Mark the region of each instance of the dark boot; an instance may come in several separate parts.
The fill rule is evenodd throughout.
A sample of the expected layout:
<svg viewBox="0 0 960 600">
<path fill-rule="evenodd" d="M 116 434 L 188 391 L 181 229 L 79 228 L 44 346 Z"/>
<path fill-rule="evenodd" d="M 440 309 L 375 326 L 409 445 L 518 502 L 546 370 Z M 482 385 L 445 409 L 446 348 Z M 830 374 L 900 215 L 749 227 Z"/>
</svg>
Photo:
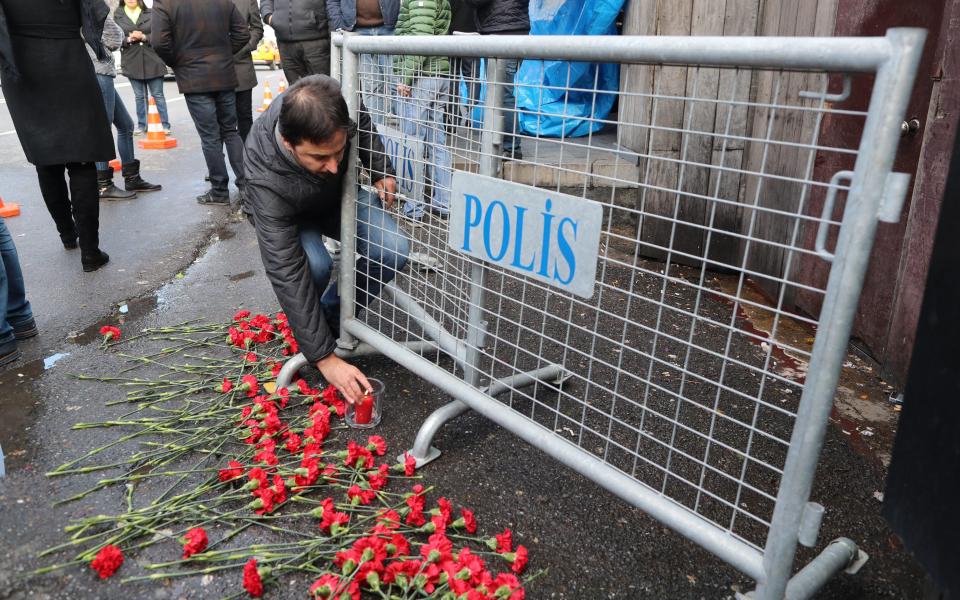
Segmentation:
<svg viewBox="0 0 960 600">
<path fill-rule="evenodd" d="M 97 177 L 99 196 L 100 200 L 129 200 L 136 197 L 136 193 L 128 191 L 121 190 L 114 185 L 113 180 L 114 171 L 111 168 L 106 170 L 97 170 Z"/>
<path fill-rule="evenodd" d="M 64 173 L 64 165 L 36 166 L 41 194 L 50 214 L 54 221 L 62 242 L 66 249 L 76 249 L 78 234 L 71 211 L 71 205 Z"/>
<path fill-rule="evenodd" d="M 97 173 L 93 163 L 71 163 L 67 165 L 73 217 L 79 234 L 79 242 L 82 266 L 85 272 L 95 271 L 109 261 L 109 256 L 99 249 L 99 196 L 97 186 Z"/>
<path fill-rule="evenodd" d="M 162 189 L 162 185 L 152 184 L 142 179 L 140 175 L 140 160 L 133 160 L 132 162 L 122 165 L 122 173 L 125 183 L 125 189 L 129 192 L 135 192 L 142 191 L 146 192 L 153 191 L 158 191 Z"/>
</svg>

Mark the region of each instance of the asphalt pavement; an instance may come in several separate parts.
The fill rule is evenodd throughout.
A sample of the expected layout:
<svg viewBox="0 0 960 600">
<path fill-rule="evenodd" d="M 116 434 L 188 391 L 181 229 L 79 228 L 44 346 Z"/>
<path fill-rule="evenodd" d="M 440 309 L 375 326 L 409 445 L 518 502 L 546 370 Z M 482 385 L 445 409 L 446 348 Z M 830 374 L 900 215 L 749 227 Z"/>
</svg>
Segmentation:
<svg viewBox="0 0 960 600">
<path fill-rule="evenodd" d="M 193 197 L 205 189 L 198 139 L 173 84 L 166 85 L 177 149 L 160 153 L 139 152 L 145 178 L 163 184 L 165 189 L 130 202 L 101 203 L 101 236 L 112 263 L 97 273 L 82 274 L 78 255 L 63 250 L 36 189 L 36 176 L 23 157 L 5 111 L 0 110 L 0 196 L 23 204 L 23 215 L 10 220 L 42 335 L 24 344 L 25 357 L 0 373 L 0 440 L 7 455 L 8 477 L 0 482 L 0 536 L 7 548 L 0 556 L 0 598 L 205 598 L 238 591 L 239 574 L 233 573 L 206 582 L 199 577 L 125 585 L 97 580 L 92 570 L 76 568 L 41 577 L 26 577 L 28 572 L 51 561 L 36 559 L 38 551 L 64 540 L 63 526 L 72 518 L 122 510 L 123 491 L 110 489 L 56 509 L 51 502 L 90 486 L 96 476 L 47 479 L 42 473 L 118 437 L 114 430 L 70 430 L 72 423 L 105 420 L 122 410 L 105 404 L 121 395 L 121 390 L 71 377 L 77 373 L 108 375 L 117 371 L 119 361 L 98 348 L 96 331 L 102 323 L 121 324 L 126 332 L 193 319 L 226 320 L 239 308 L 267 312 L 278 308 L 263 271 L 252 228 L 229 209 L 196 205 Z M 529 590 L 527 598 L 621 598 L 720 599 L 750 589 L 750 580 L 646 516 L 476 414 L 468 413 L 440 431 L 435 441 L 445 455 L 422 471 L 426 481 L 457 504 L 473 507 L 483 530 L 492 532 L 508 526 L 531 551 L 531 569 L 549 569 Z M 820 540 L 846 535 L 856 540 L 872 557 L 858 575 L 835 578 L 817 597 L 825 599 L 919 598 L 923 576 L 879 516 L 881 504 L 875 493 L 883 488 L 884 466 L 874 455 L 855 449 L 839 426 L 830 428 L 814 496 L 830 501 Z M 385 359 L 373 357 L 359 363 L 366 372 L 381 379 L 396 393 L 379 431 L 397 449 L 412 442 L 419 424 L 436 408 L 450 400 L 437 389 Z M 268 598 L 303 598 L 308 582 L 296 581 L 268 591 Z M 120 90 L 131 101 L 129 86 Z M 277 74 L 260 70 L 261 78 Z"/>
</svg>

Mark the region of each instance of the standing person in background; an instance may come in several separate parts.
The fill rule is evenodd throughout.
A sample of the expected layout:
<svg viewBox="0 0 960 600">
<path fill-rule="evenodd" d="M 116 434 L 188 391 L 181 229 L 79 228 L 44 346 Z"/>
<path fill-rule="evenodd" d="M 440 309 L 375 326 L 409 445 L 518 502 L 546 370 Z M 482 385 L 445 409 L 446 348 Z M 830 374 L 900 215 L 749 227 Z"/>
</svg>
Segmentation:
<svg viewBox="0 0 960 600">
<path fill-rule="evenodd" d="M 530 30 L 529 11 L 529 0 L 465 0 L 476 9 L 477 31 L 482 35 L 528 35 Z M 519 126 L 513 82 L 520 62 L 516 59 L 505 60 L 507 83 L 504 87 L 503 107 L 512 114 L 505 115 L 504 122 L 505 128 L 502 145 L 502 154 L 505 159 L 522 160 L 521 139 L 516 134 Z"/>
<path fill-rule="evenodd" d="M 256 0 L 232 0 L 242 19 L 248 26 L 250 40 L 234 56 L 235 69 L 238 81 L 238 85 L 235 90 L 238 122 L 238 130 L 241 140 L 245 141 L 253 122 L 252 91 L 258 83 L 251 53 L 256 49 L 264 34 L 264 28 Z"/>
<path fill-rule="evenodd" d="M 400 9 L 401 0 L 326 0 L 327 12 L 331 30 L 351 31 L 361 35 L 394 35 Z M 362 54 L 361 59 L 361 85 L 364 103 L 370 112 L 371 118 L 375 123 L 385 124 L 387 112 L 396 112 L 392 102 L 388 102 L 388 95 L 393 93 L 394 87 L 392 57 L 387 54 Z"/>
<path fill-rule="evenodd" d="M 224 145 L 235 175 L 237 187 L 242 190 L 244 183 L 243 144 L 239 137 L 235 93 L 238 83 L 233 57 L 250 41 L 250 29 L 231 0 L 155 0 L 153 29 L 151 42 L 161 58 L 174 69 L 178 88 L 185 97 L 187 106 L 198 132 L 212 188 L 196 198 L 200 204 L 230 204 L 229 177 L 223 155 Z"/>
<path fill-rule="evenodd" d="M 26 297 L 25 286 L 16 248 L 11 235 L 5 224 L 4 218 L 0 215 L 0 367 L 18 359 L 23 352 L 17 347 L 17 341 L 36 336 L 38 332 L 30 304 Z"/>
<path fill-rule="evenodd" d="M 133 122 L 120 97 L 115 88 L 116 67 L 112 53 L 120 47 L 125 34 L 113 18 L 106 16 L 101 41 L 110 54 L 104 59 L 100 60 L 88 45 L 87 50 L 94 65 L 108 118 L 116 128 L 116 143 L 122 166 L 122 172 L 125 182 L 125 191 L 118 189 L 113 182 L 113 170 L 107 162 L 96 162 L 99 194 L 101 200 L 134 199 L 137 191 L 156 191 L 161 189 L 160 185 L 152 184 L 142 179 L 139 172 L 140 163 L 135 158 L 133 142 Z"/>
<path fill-rule="evenodd" d="M 0 0 L 0 81 L 6 103 L 27 160 L 36 166 L 41 193 L 66 249 L 80 248 L 82 268 L 86 272 L 96 271 L 109 261 L 109 256 L 99 248 L 99 205 L 95 161 L 110 161 L 114 156 L 113 140 L 95 72 L 84 46 L 84 39 L 101 60 L 109 55 L 101 43 L 103 23 L 110 11 L 102 0 Z M 68 173 L 69 187 L 64 175 Z"/>
<path fill-rule="evenodd" d="M 324 0 L 261 0 L 260 10 L 264 23 L 272 27 L 277 37 L 281 60 L 281 65 L 287 80 L 291 85 L 301 78 L 313 74 L 330 74 L 330 32 Z"/>
<path fill-rule="evenodd" d="M 145 5 L 144 0 L 123 0 L 113 15 L 125 35 L 121 47 L 121 68 L 123 75 L 129 79 L 135 95 L 137 120 L 137 127 L 134 131 L 134 135 L 141 135 L 147 130 L 147 116 L 148 94 L 154 98 L 165 131 L 169 133 L 171 128 L 163 88 L 163 79 L 167 72 L 166 66 L 151 46 L 149 39 L 152 27 L 152 11 Z"/>
<path fill-rule="evenodd" d="M 456 116 L 460 111 L 460 106 L 465 107 L 467 111 L 474 103 L 479 95 L 480 80 L 478 72 L 479 68 L 479 60 L 474 57 L 451 57 L 451 74 L 456 79 L 453 83 L 454 91 L 451 95 L 451 104 L 446 115 L 448 122 L 448 126 L 454 127 L 457 122 Z M 450 34 L 459 33 L 477 33 L 475 9 L 465 0 L 450 0 L 451 14 Z M 465 90 L 461 90 L 459 83 L 463 79 Z"/>
<path fill-rule="evenodd" d="M 443 217 L 449 213 L 450 192 L 452 177 L 450 152 L 446 145 L 446 127 L 444 117 L 445 108 L 449 101 L 449 59 L 444 56 L 422 56 L 404 55 L 397 58 L 396 69 L 399 82 L 397 86 L 404 133 L 422 141 L 424 159 L 430 167 L 430 181 L 432 189 L 432 209 Z M 450 24 L 451 14 L 448 0 L 402 0 L 396 30 L 396 36 L 415 35 L 446 35 Z M 425 209 L 421 198 L 412 198 L 404 204 L 404 213 L 410 218 L 419 220 L 423 217 Z"/>
</svg>

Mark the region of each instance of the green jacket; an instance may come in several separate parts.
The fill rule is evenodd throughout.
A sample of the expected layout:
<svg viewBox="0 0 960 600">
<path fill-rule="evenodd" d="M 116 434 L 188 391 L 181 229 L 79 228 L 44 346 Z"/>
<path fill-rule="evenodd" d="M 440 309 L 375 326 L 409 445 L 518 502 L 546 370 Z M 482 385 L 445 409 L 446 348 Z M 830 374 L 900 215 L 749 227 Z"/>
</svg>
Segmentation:
<svg viewBox="0 0 960 600">
<path fill-rule="evenodd" d="M 450 24 L 451 14 L 449 0 L 402 0 L 395 32 L 395 35 L 447 35 Z M 403 84 L 410 86 L 418 76 L 441 76 L 449 73 L 449 59 L 444 56 L 420 56 L 404 55 L 395 58 L 394 69 Z"/>
</svg>

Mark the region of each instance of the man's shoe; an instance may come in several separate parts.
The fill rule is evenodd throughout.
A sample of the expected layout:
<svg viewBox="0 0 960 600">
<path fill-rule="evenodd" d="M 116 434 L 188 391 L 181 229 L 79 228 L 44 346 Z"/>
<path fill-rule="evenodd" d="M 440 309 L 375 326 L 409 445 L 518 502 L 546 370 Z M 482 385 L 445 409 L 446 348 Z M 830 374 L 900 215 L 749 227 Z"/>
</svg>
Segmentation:
<svg viewBox="0 0 960 600">
<path fill-rule="evenodd" d="M 72 235 L 61 235 L 61 240 L 63 245 L 65 249 L 70 250 L 78 248 L 78 237 L 76 233 Z"/>
<path fill-rule="evenodd" d="M 138 127 L 134 129 L 133 134 L 135 136 L 140 136 L 144 135 L 144 131 L 142 128 Z"/>
<path fill-rule="evenodd" d="M 97 270 L 109 262 L 109 255 L 98 248 L 95 254 L 88 256 L 81 256 L 82 267 L 84 272 L 92 272 Z"/>
<path fill-rule="evenodd" d="M 145 192 L 158 191 L 162 189 L 161 185 L 149 183 L 141 178 L 140 173 L 140 160 L 133 160 L 132 162 L 122 165 L 122 173 L 125 184 L 125 189 L 129 192 Z"/>
<path fill-rule="evenodd" d="M 508 149 L 503 150 L 502 155 L 504 160 L 522 160 L 523 156 L 521 148 Z"/>
<path fill-rule="evenodd" d="M 216 195 L 209 191 L 196 198 L 197 202 L 201 204 L 228 205 L 230 204 L 230 199 L 229 195 L 225 196 Z"/>
<path fill-rule="evenodd" d="M 136 197 L 135 193 L 121 190 L 113 184 L 113 169 L 97 170 L 97 176 L 99 196 L 101 200 L 129 200 Z"/>
<path fill-rule="evenodd" d="M 32 317 L 30 320 L 18 326 L 14 326 L 14 334 L 15 340 L 22 340 L 34 337 L 39 333 L 35 320 Z"/>
<path fill-rule="evenodd" d="M 22 351 L 17 346 L 15 340 L 8 342 L 0 345 L 0 366 L 4 366 L 15 361 L 21 357 Z"/>
</svg>

